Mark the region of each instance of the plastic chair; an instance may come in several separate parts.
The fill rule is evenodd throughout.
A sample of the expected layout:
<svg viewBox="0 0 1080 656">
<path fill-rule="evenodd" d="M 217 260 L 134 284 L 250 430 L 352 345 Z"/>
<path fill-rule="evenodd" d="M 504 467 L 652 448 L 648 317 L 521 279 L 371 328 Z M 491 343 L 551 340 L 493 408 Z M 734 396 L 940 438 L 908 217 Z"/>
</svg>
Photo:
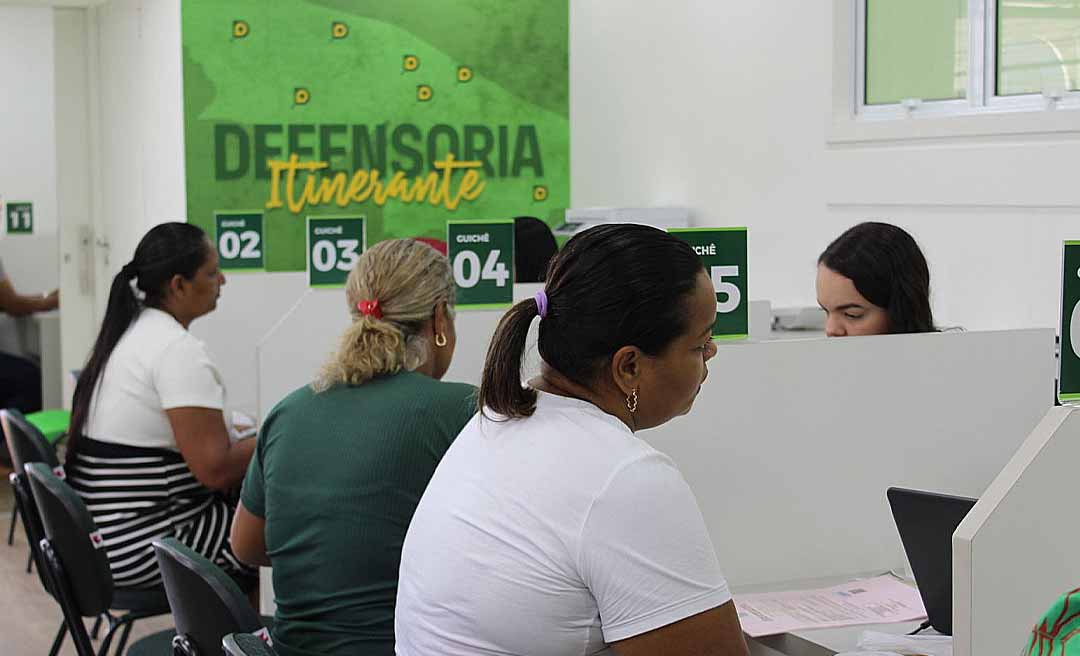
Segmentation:
<svg viewBox="0 0 1080 656">
<path fill-rule="evenodd" d="M 61 606 L 67 631 L 72 637 L 78 656 L 104 656 L 108 654 L 114 637 L 120 634 L 115 654 L 122 654 L 135 620 L 169 613 L 167 601 L 162 589 L 115 591 L 102 537 L 81 498 L 41 461 L 25 464 L 25 471 L 43 530 L 40 551 L 48 582 L 47 586 Z M 109 627 L 98 652 L 94 651 L 82 617 L 101 617 L 108 618 Z M 136 642 L 158 641 L 164 631 Z M 113 615 L 114 610 L 127 611 L 121 615 Z"/>
<path fill-rule="evenodd" d="M 225 636 L 222 642 L 222 647 L 226 656 L 275 656 L 276 652 L 273 650 L 272 646 L 263 641 L 259 636 L 246 633 L 235 633 Z"/>
<path fill-rule="evenodd" d="M 176 626 L 176 635 L 173 641 L 173 655 L 178 656 L 205 656 L 217 653 L 224 638 L 229 634 L 265 632 L 263 622 L 237 584 L 214 563 L 172 537 L 152 542 Z"/>
<path fill-rule="evenodd" d="M 529 216 L 520 216 L 514 218 L 514 231 L 515 281 L 522 283 L 544 282 L 550 260 L 558 252 L 558 245 L 553 233 L 549 226 L 538 218 Z"/>
<path fill-rule="evenodd" d="M 9 456 L 14 472 L 8 477 L 15 491 L 15 508 L 12 514 L 8 537 L 9 546 L 13 544 L 15 524 L 18 517 L 24 517 L 24 528 L 32 550 L 27 564 L 27 573 L 34 559 L 35 542 L 40 538 L 40 534 L 33 536 L 25 518 L 25 504 L 21 503 L 21 498 L 29 498 L 29 488 L 25 487 L 24 494 L 20 495 L 17 488 L 18 480 L 22 478 L 25 464 L 29 462 L 44 462 L 63 479 L 63 472 L 53 447 L 42 433 L 16 409 L 0 410 L 0 426 L 3 430 L 5 455 Z"/>
</svg>

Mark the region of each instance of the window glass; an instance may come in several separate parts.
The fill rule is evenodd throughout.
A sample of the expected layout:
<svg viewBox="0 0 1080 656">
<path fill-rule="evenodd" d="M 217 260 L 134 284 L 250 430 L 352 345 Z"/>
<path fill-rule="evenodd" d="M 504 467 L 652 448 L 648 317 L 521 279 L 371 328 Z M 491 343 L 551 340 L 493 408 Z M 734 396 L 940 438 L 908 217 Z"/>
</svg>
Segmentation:
<svg viewBox="0 0 1080 656">
<path fill-rule="evenodd" d="M 969 47 L 967 0 L 866 0 L 866 28 L 865 105 L 896 103 L 909 98 L 925 101 L 959 99 L 966 97 Z"/>
<path fill-rule="evenodd" d="M 1059 94 L 1080 89 L 1080 0 L 997 0 L 997 95 L 1007 95 L 1050 92 Z"/>
</svg>

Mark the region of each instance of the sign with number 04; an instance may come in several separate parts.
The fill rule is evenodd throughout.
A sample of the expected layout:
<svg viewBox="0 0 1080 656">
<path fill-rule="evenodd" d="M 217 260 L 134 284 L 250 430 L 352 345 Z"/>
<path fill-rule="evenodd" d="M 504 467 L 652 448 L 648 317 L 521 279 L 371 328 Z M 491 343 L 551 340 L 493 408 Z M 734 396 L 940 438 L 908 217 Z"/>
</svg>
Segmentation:
<svg viewBox="0 0 1080 656">
<path fill-rule="evenodd" d="M 713 329 L 713 337 L 717 339 L 742 339 L 748 336 L 748 310 L 747 231 L 745 227 L 726 228 L 680 228 L 668 230 L 671 234 L 686 241 L 701 258 L 710 277 L 716 293 L 716 319 Z"/>
<path fill-rule="evenodd" d="M 1059 400 L 1063 403 L 1080 403 L 1080 241 L 1066 241 L 1063 250 L 1063 273 L 1061 319 L 1061 336 L 1059 366 Z"/>
<path fill-rule="evenodd" d="M 31 234 L 33 231 L 33 218 L 32 203 L 28 202 L 9 201 L 6 206 L 6 225 L 8 234 Z"/>
<path fill-rule="evenodd" d="M 261 211 L 223 211 L 215 213 L 215 240 L 218 250 L 221 270 L 259 271 L 264 269 L 266 246 L 264 242 L 263 215 Z"/>
<path fill-rule="evenodd" d="M 452 268 L 456 291 L 456 303 L 458 308 L 469 309 L 492 309 L 509 307 L 513 301 L 514 225 L 512 220 L 499 221 L 448 221 L 448 254 Z"/>
<path fill-rule="evenodd" d="M 328 216 L 320 217 L 308 216 L 307 221 L 308 278 L 310 287 L 340 287 L 344 285 L 348 275 L 364 251 L 366 240 L 365 221 L 363 216 Z"/>
</svg>

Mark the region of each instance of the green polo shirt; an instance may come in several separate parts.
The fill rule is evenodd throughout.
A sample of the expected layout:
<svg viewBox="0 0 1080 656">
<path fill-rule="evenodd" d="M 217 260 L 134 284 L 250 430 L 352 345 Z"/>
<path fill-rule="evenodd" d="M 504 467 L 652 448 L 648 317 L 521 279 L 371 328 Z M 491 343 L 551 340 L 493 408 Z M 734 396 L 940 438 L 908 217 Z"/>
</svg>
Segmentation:
<svg viewBox="0 0 1080 656">
<path fill-rule="evenodd" d="M 283 656 L 354 654 L 394 654 L 394 610 L 401 550 L 409 523 L 435 468 L 453 440 L 475 412 L 475 388 L 466 384 L 440 382 L 418 373 L 401 373 L 355 386 L 339 385 L 317 394 L 306 386 L 291 393 L 271 411 L 261 428 L 256 452 L 243 485 L 242 502 L 248 511 L 265 519 L 266 550 L 271 561 L 277 608 L 273 637 L 276 651 Z"/>
</svg>

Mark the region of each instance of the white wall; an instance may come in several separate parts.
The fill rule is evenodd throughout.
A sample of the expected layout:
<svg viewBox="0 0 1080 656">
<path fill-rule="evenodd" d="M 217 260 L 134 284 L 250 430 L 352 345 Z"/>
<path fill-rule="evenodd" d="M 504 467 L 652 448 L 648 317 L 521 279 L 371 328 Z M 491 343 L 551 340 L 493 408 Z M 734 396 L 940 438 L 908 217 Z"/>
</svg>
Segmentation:
<svg viewBox="0 0 1080 656">
<path fill-rule="evenodd" d="M 832 135 L 834 47 L 848 52 L 847 36 L 834 31 L 834 10 L 850 2 L 741 3 L 687 0 L 659 3 L 642 0 L 594 0 L 571 3 L 571 115 L 573 176 L 572 201 L 575 206 L 673 204 L 692 207 L 697 225 L 748 225 L 752 297 L 770 299 L 774 305 L 814 304 L 813 269 L 817 255 L 842 229 L 867 218 L 890 220 L 912 231 L 930 259 L 937 322 L 987 328 L 1055 326 L 1058 319 L 1060 239 L 1080 237 L 1080 186 L 1075 183 L 1073 164 L 1080 155 L 1080 131 L 1035 135 L 984 136 L 1013 120 L 994 116 L 985 121 L 948 121 L 935 139 L 828 142 Z M 1060 115 L 1025 117 L 1026 130 L 1060 125 Z"/>
<path fill-rule="evenodd" d="M 99 55 L 98 75 L 101 141 L 100 166 L 101 211 L 110 243 L 107 280 L 98 282 L 107 290 L 112 277 L 131 258 L 138 240 L 153 226 L 164 221 L 186 219 L 186 201 L 184 177 L 183 104 L 179 0 L 114 0 L 95 9 Z"/>
<path fill-rule="evenodd" d="M 53 28 L 52 10 L 48 8 L 10 7 L 0 6 L 0 127 L 0 147 L 5 155 L 0 158 L 0 204 L 11 200 L 33 202 L 35 235 L 55 235 L 57 230 L 56 207 L 56 142 L 54 120 L 54 85 Z M 14 235 L 3 239 L 17 239 Z M 6 230 L 6 221 L 0 231 Z"/>
</svg>

